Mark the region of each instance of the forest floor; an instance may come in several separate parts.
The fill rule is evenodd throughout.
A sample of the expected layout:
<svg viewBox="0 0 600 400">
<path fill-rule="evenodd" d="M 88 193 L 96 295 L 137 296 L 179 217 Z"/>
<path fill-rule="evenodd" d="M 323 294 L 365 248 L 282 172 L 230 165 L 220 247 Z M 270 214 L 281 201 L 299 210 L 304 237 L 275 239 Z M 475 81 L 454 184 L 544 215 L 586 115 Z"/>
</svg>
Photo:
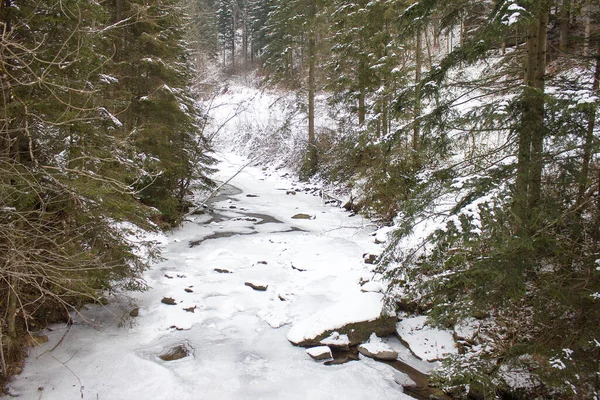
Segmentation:
<svg viewBox="0 0 600 400">
<path fill-rule="evenodd" d="M 389 365 L 361 356 L 359 361 L 330 365 L 312 359 L 303 348 L 293 346 L 286 337 L 296 326 L 295 336 L 302 335 L 302 329 L 319 329 L 335 320 L 346 321 L 380 313 L 383 294 L 375 292 L 362 292 L 360 283 L 372 279 L 371 265 L 363 263 L 363 253 L 379 253 L 383 247 L 374 241 L 375 226 L 367 220 L 325 203 L 316 190 L 295 182 L 282 170 L 247 166 L 237 173 L 248 162 L 240 156 L 224 154 L 216 178 L 223 182 L 236 175 L 212 202 L 204 214 L 191 216 L 184 225 L 161 238 L 164 259 L 144 274 L 149 287 L 147 292 L 120 294 L 107 306 L 91 305 L 74 317 L 72 326 L 56 325 L 46 332 L 49 342 L 31 349 L 23 372 L 9 386 L 10 394 L 26 399 L 304 399 L 392 399 L 407 398 L 398 382 L 398 372 Z M 437 364 L 419 360 L 394 337 L 385 340 L 399 353 L 399 359 L 426 373 Z M 247 283 L 267 286 L 266 291 L 253 290 Z M 306 219 L 291 218 L 304 213 Z"/>
</svg>

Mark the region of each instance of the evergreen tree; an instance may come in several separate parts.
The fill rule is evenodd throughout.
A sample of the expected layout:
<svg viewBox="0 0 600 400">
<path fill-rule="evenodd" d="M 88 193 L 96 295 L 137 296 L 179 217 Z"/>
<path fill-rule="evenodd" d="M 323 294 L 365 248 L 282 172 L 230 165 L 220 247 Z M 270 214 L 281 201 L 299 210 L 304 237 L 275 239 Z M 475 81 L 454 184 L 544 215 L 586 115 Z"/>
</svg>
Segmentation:
<svg viewBox="0 0 600 400">
<path fill-rule="evenodd" d="M 274 0 L 250 0 L 248 5 L 249 13 L 249 23 L 251 47 L 250 53 L 252 60 L 256 57 L 260 57 L 264 52 L 267 41 L 267 30 L 266 23 L 273 8 Z"/>
<path fill-rule="evenodd" d="M 265 50 L 265 65 L 271 82 L 283 82 L 291 87 L 302 88 L 306 91 L 307 127 L 307 136 L 305 160 L 301 173 L 304 179 L 316 174 L 318 165 L 317 136 L 315 129 L 315 96 L 320 84 L 319 74 L 321 61 L 322 40 L 326 17 L 321 11 L 326 9 L 326 2 L 319 0 L 294 0 L 276 2 L 266 22 L 266 29 L 269 33 Z"/>
<path fill-rule="evenodd" d="M 192 67 L 184 39 L 186 18 L 178 2 L 172 1 L 143 2 L 120 0 L 109 3 L 71 1 L 39 2 L 8 0 L 0 3 L 0 19 L 5 29 L 0 45 L 0 88 L 2 95 L 0 118 L 0 294 L 1 333 L 0 360 L 4 379 L 12 373 L 11 364 L 22 357 L 21 340 L 35 326 L 65 318 L 85 302 L 99 301 L 105 292 L 119 288 L 144 289 L 141 274 L 151 260 L 142 258 L 127 238 L 129 229 L 154 229 L 148 218 L 157 213 L 139 202 L 158 207 L 167 222 L 175 225 L 185 206 L 184 197 L 193 178 L 209 186 L 206 172 L 211 161 L 200 133 L 198 115 L 190 90 Z M 149 242 L 145 248 L 155 254 Z"/>
<path fill-rule="evenodd" d="M 594 222 L 598 219 L 594 202 L 578 203 L 576 193 L 584 193 L 578 177 L 589 175 L 585 168 L 591 155 L 587 133 L 598 130 L 592 117 L 597 110 L 596 87 L 585 80 L 568 78 L 562 71 L 576 68 L 591 76 L 590 63 L 572 55 L 577 52 L 585 53 L 585 39 L 572 48 L 570 56 L 551 59 L 545 49 L 559 45 L 557 3 L 548 1 L 519 2 L 499 1 L 483 9 L 488 18 L 483 19 L 457 2 L 420 2 L 402 16 L 409 18 L 404 26 L 438 16 L 443 26 L 459 16 L 461 21 L 474 27 L 463 31 L 461 41 L 440 63 L 424 74 L 420 86 L 424 102 L 433 110 L 419 117 L 420 128 L 425 131 L 419 150 L 438 163 L 422 165 L 416 174 L 429 174 L 427 179 L 413 186 L 410 198 L 399 203 L 403 222 L 399 237 L 407 235 L 420 220 L 445 224 L 427 236 L 411 250 L 390 246 L 389 258 L 394 269 L 388 271 L 396 291 L 400 285 L 405 296 L 428 310 L 431 317 L 440 323 L 450 325 L 461 319 L 492 315 L 493 320 L 483 334 L 496 338 L 487 343 L 491 349 L 476 356 L 477 364 L 469 375 L 464 373 L 465 357 L 459 356 L 446 370 L 455 382 L 477 380 L 494 388 L 504 385 L 502 371 L 516 367 L 535 369 L 536 375 L 549 391 L 558 390 L 566 396 L 572 395 L 568 382 L 576 382 L 578 393 L 594 394 L 595 327 L 585 321 L 591 315 L 596 320 L 600 307 L 589 294 L 598 290 L 597 276 L 587 280 L 583 276 L 591 276 L 597 252 Z M 561 374 L 555 374 L 551 365 L 565 347 L 577 354 Z M 453 198 L 458 199 L 456 206 L 444 210 L 443 204 Z M 512 334 L 496 336 L 503 326 L 509 326 Z M 592 100 L 584 106 L 580 101 L 582 93 Z M 457 153 L 466 155 L 460 159 L 444 159 Z M 552 62 L 554 76 L 548 74 L 548 59 Z M 577 157 L 563 157 L 576 149 Z M 497 362 L 504 365 L 498 369 L 492 366 Z"/>
<path fill-rule="evenodd" d="M 184 199 L 192 179 L 204 179 L 206 169 L 212 161 L 206 155 L 206 143 L 196 137 L 201 130 L 200 112 L 195 108 L 194 99 L 190 97 L 190 87 L 193 77 L 193 66 L 185 40 L 185 30 L 186 16 L 178 1 L 158 1 L 145 5 L 123 1 L 121 11 L 123 19 L 130 22 L 117 32 L 118 40 L 124 39 L 121 58 L 117 58 L 112 68 L 124 91 L 119 94 L 118 108 L 114 110 L 124 122 L 120 129 L 131 142 L 136 154 L 137 162 L 141 164 L 145 172 L 136 182 L 142 201 L 158 208 L 162 213 L 166 222 L 175 226 L 185 206 Z M 144 7 L 145 13 L 139 13 L 139 7 Z"/>
<path fill-rule="evenodd" d="M 223 64 L 226 65 L 226 51 L 231 51 L 231 64 L 233 69 L 235 69 L 235 46 L 236 34 L 234 2 L 236 0 L 219 0 L 219 5 L 217 11 L 217 20 L 220 44 L 223 50 Z"/>
</svg>

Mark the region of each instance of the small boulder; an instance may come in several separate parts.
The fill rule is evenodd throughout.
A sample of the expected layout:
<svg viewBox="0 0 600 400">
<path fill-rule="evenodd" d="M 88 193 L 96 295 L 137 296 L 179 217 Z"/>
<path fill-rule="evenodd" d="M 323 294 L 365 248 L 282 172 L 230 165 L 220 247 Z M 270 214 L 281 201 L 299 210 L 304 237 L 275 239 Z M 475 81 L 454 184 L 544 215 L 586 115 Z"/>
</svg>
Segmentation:
<svg viewBox="0 0 600 400">
<path fill-rule="evenodd" d="M 194 313 L 196 308 L 197 308 L 197 306 L 193 306 L 193 307 L 184 308 L 184 311 L 192 313 Z"/>
<path fill-rule="evenodd" d="M 134 318 L 139 316 L 139 307 L 135 307 L 137 308 L 132 309 L 129 314 L 131 317 L 135 317 Z"/>
<path fill-rule="evenodd" d="M 188 327 L 181 327 L 176 325 L 172 325 L 168 328 L 171 329 L 173 329 L 177 331 L 182 331 L 189 330 L 192 328 Z"/>
<path fill-rule="evenodd" d="M 193 290 L 190 288 L 185 288 L 185 290 L 184 288 L 185 292 L 189 293 L 193 293 Z"/>
<path fill-rule="evenodd" d="M 372 332 L 381 337 L 392 335 L 395 331 L 397 319 L 396 315 L 385 311 L 382 301 L 383 295 L 378 293 L 359 293 L 361 309 L 355 309 L 356 302 L 342 303 L 316 312 L 301 320 L 295 321 L 286 336 L 295 345 L 305 347 L 312 347 L 327 343 L 320 342 L 330 336 L 336 331 L 341 335 L 347 335 L 351 346 L 357 345 L 367 341 Z M 337 316 L 344 315 L 343 319 Z"/>
<path fill-rule="evenodd" d="M 176 300 L 170 297 L 164 297 L 161 301 L 161 303 L 169 305 L 177 305 Z"/>
<path fill-rule="evenodd" d="M 232 273 L 232 272 L 226 269 L 216 268 L 215 267 L 214 271 L 219 273 L 228 274 Z"/>
<path fill-rule="evenodd" d="M 307 354 L 315 360 L 328 360 L 333 358 L 332 356 L 331 349 L 327 346 L 320 346 L 316 347 L 313 347 L 306 350 Z"/>
<path fill-rule="evenodd" d="M 364 263 L 369 264 L 375 264 L 376 259 L 377 261 L 378 256 L 374 254 L 365 253 L 363 256 Z"/>
<path fill-rule="evenodd" d="M 181 359 L 186 357 L 191 354 L 190 350 L 183 344 L 180 344 L 166 351 L 158 357 L 164 361 L 173 361 Z"/>
<path fill-rule="evenodd" d="M 363 355 L 372 358 L 382 360 L 396 360 L 399 354 L 394 350 L 386 343 L 383 342 L 377 335 L 373 333 L 367 343 L 362 344 L 358 346 L 358 351 Z"/>
<path fill-rule="evenodd" d="M 266 291 L 268 287 L 268 285 L 254 281 L 254 282 L 249 281 L 244 283 L 246 284 L 244 285 L 248 286 L 257 291 Z"/>
<path fill-rule="evenodd" d="M 338 331 L 333 331 L 330 336 L 320 341 L 320 344 L 345 351 L 349 350 L 351 342 L 348 335 L 343 334 L 341 335 Z"/>
</svg>

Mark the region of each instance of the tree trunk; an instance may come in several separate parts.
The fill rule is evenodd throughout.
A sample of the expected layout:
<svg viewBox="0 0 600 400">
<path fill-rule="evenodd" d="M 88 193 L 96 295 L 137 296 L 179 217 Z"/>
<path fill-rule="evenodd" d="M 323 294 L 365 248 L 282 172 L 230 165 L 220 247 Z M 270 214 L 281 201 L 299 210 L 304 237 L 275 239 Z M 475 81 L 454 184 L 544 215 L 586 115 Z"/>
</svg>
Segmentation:
<svg viewBox="0 0 600 400">
<path fill-rule="evenodd" d="M 533 212 L 539 201 L 541 190 L 541 174 L 543 166 L 542 154 L 543 150 L 544 123 L 543 119 L 544 107 L 544 99 L 543 95 L 546 58 L 546 32 L 548 20 L 548 0 L 533 5 L 532 14 L 538 17 L 529 26 L 526 47 L 524 86 L 522 98 L 522 111 L 518 142 L 518 160 L 516 182 L 514 192 L 514 211 L 518 219 L 516 230 L 519 235 L 530 231 Z"/>
<path fill-rule="evenodd" d="M 243 33 L 242 38 L 242 47 L 243 65 L 247 64 L 248 60 L 248 26 L 247 28 L 248 21 L 247 8 L 246 6 L 242 12 L 242 19 L 243 17 L 242 24 Z"/>
<path fill-rule="evenodd" d="M 560 33 L 559 50 L 562 52 L 566 52 L 568 49 L 568 44 L 570 23 L 571 5 L 571 0 L 563 0 L 562 3 L 560 13 Z"/>
<path fill-rule="evenodd" d="M 290 49 L 288 51 L 289 57 L 289 61 L 288 59 L 289 65 L 289 73 L 290 83 L 293 83 L 294 77 L 294 64 L 293 51 L 294 50 Z"/>
<path fill-rule="evenodd" d="M 6 326 L 6 334 L 10 340 L 15 340 L 17 336 L 16 321 L 17 306 L 16 283 L 14 277 L 8 276 L 9 286 L 7 295 Z"/>
<path fill-rule="evenodd" d="M 538 33 L 537 58 L 533 85 L 536 91 L 535 111 L 532 117 L 535 116 L 535 129 L 532 130 L 531 135 L 532 144 L 531 149 L 532 153 L 528 203 L 530 209 L 535 210 L 539 205 L 541 194 L 541 186 L 543 166 L 543 158 L 544 122 L 544 100 L 545 78 L 547 58 L 547 33 L 549 10 L 549 3 L 546 1 L 541 3 L 541 8 L 539 16 Z"/>
<path fill-rule="evenodd" d="M 594 135 L 594 129 L 596 121 L 596 117 L 597 107 L 592 107 L 589 112 L 585 142 L 583 146 L 583 153 L 582 166 L 578 184 L 578 193 L 576 203 L 576 208 L 579 209 L 583 202 L 584 196 L 588 186 L 589 167 L 590 165 L 593 147 Z M 600 46 L 596 58 L 596 65 L 593 86 L 593 91 L 598 93 L 600 86 Z"/>
<path fill-rule="evenodd" d="M 115 42 L 115 60 L 118 61 L 122 60 L 123 38 L 121 34 L 117 34 L 119 35 Z M 115 0 L 115 24 L 122 20 L 122 0 Z"/>
<path fill-rule="evenodd" d="M 232 71 L 235 72 L 236 68 L 236 63 L 235 58 L 236 48 L 235 44 L 236 34 L 236 23 L 237 25 L 236 16 L 236 11 L 234 7 L 232 7 L 232 36 L 231 41 L 232 67 Z"/>
<path fill-rule="evenodd" d="M 440 26 L 440 20 L 439 15 L 435 14 L 433 18 L 433 47 L 436 52 L 440 49 L 440 29 L 439 24 Z"/>
<path fill-rule="evenodd" d="M 388 107 L 386 99 L 382 104 L 381 122 L 382 124 L 382 135 L 385 139 L 388 133 Z"/>
<path fill-rule="evenodd" d="M 591 16 L 592 10 L 590 0 L 586 0 L 584 7 L 585 20 L 584 37 L 584 47 L 583 56 L 589 56 L 590 39 L 591 31 Z"/>
<path fill-rule="evenodd" d="M 364 126 L 365 121 L 366 117 L 365 100 L 365 90 L 362 84 L 359 90 L 358 107 L 358 113 L 359 125 Z"/>
<path fill-rule="evenodd" d="M 9 117 L 7 114 L 8 106 L 12 101 L 12 91 L 8 75 L 6 69 L 8 69 L 10 64 L 6 59 L 6 55 L 3 51 L 0 55 L 2 58 L 0 61 L 0 87 L 2 91 L 2 100 L 4 116 L 2 115 L 3 122 L 0 140 L 0 158 L 10 159 L 11 149 L 11 138 L 9 125 Z M 8 36 L 9 33 L 12 28 L 11 18 L 9 9 L 11 5 L 11 0 L 2 0 L 0 3 L 0 18 L 4 25 L 4 34 Z"/>
<path fill-rule="evenodd" d="M 415 99 L 413 119 L 414 119 L 413 136 L 413 150 L 417 151 L 420 145 L 420 124 L 416 121 L 419 117 L 421 112 L 421 90 L 420 85 L 422 70 L 422 55 L 421 57 L 422 49 L 422 42 L 421 33 L 418 31 L 416 40 L 415 59 Z"/>
<path fill-rule="evenodd" d="M 425 31 L 425 41 L 427 53 L 427 64 L 430 70 L 432 68 L 433 64 L 433 58 L 430 44 L 428 28 Z"/>
<path fill-rule="evenodd" d="M 308 77 L 308 153 L 307 157 L 308 165 L 308 173 L 311 175 L 316 172 L 317 164 L 317 153 L 315 129 L 315 99 L 316 85 L 315 78 L 316 38 L 315 27 L 313 26 L 309 32 L 308 49 L 309 66 Z M 316 0 L 311 0 L 309 16 L 313 21 L 316 14 Z"/>
</svg>

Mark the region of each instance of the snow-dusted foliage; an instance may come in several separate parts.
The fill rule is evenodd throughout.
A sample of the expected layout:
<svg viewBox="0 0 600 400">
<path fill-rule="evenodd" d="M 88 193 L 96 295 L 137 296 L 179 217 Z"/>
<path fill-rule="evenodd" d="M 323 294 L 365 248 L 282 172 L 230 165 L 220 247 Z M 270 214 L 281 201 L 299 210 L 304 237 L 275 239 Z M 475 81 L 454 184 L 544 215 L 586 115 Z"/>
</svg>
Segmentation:
<svg viewBox="0 0 600 400">
<path fill-rule="evenodd" d="M 501 0 L 494 2 L 369 1 L 341 0 L 324 3 L 309 3 L 276 1 L 266 21 L 265 69 L 270 81 L 303 94 L 311 84 L 310 60 L 317 64 L 316 88 L 327 93 L 333 122 L 318 138 L 318 174 L 332 181 L 355 186 L 349 206 L 395 226 L 387 250 L 379 259 L 379 271 L 389 277 L 388 301 L 428 316 L 431 322 L 450 327 L 476 318 L 481 329 L 464 343 L 459 353 L 449 358 L 447 368 L 440 374 L 441 384 L 479 383 L 484 396 L 499 390 L 524 391 L 532 395 L 597 396 L 594 339 L 599 310 L 600 277 L 595 265 L 600 249 L 598 198 L 598 45 L 597 6 L 583 2 Z M 573 352 L 568 361 L 559 356 L 565 348 Z"/>
<path fill-rule="evenodd" d="M 211 162 L 201 130 L 202 123 L 191 92 L 192 68 L 184 39 L 185 16 L 178 0 L 158 0 L 142 3 L 124 0 L 117 3 L 67 1 L 35 3 L 11 0 L 3 3 L 0 19 L 5 32 L 0 44 L 2 79 L 1 91 L 0 166 L 0 289 L 2 319 L 0 353 L 2 380 L 13 374 L 22 356 L 26 336 L 50 322 L 66 320 L 86 302 L 102 302 L 106 293 L 124 288 L 141 290 L 147 287 L 141 276 L 158 254 L 151 232 L 176 223 L 185 209 L 184 197 L 192 179 L 210 186 L 206 173 Z"/>
</svg>

